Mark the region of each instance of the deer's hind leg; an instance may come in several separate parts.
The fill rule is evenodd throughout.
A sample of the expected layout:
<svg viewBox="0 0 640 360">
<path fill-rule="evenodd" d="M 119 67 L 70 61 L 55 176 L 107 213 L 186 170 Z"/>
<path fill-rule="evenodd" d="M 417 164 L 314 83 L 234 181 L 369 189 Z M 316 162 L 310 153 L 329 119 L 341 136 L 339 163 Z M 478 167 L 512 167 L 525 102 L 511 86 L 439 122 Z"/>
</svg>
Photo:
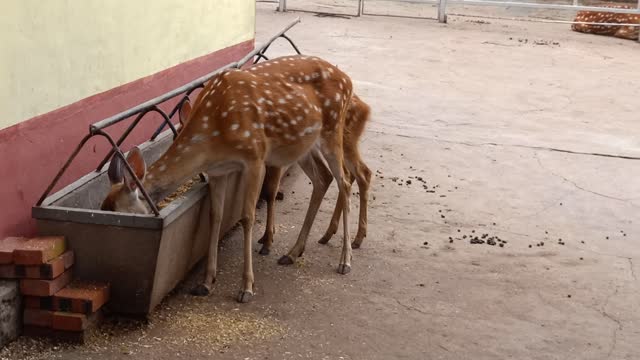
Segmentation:
<svg viewBox="0 0 640 360">
<path fill-rule="evenodd" d="M 339 264 L 336 271 L 341 274 L 346 274 L 350 272 L 351 268 L 352 249 L 350 244 L 349 225 L 348 219 L 350 198 L 349 197 L 351 185 L 346 178 L 344 168 L 344 154 L 342 144 L 342 131 L 337 131 L 334 138 L 326 138 L 322 148 L 322 152 L 330 168 L 332 173 L 338 184 L 339 190 L 339 204 L 342 208 L 344 237 L 343 238 L 343 247 Z"/>
<path fill-rule="evenodd" d="M 243 174 L 244 189 L 245 190 L 241 222 L 243 229 L 243 236 L 244 240 L 243 247 L 244 260 L 242 289 L 238 293 L 237 301 L 241 303 L 246 303 L 253 297 L 254 277 L 252 262 L 252 235 L 255 218 L 256 205 L 260 190 L 262 177 L 264 169 L 264 163 L 257 160 L 246 162 Z"/>
<path fill-rule="evenodd" d="M 332 181 L 332 174 L 325 164 L 320 153 L 314 149 L 306 156 L 298 162 L 300 166 L 312 182 L 313 188 L 309 205 L 303 224 L 295 244 L 290 250 L 287 255 L 282 256 L 278 262 L 281 265 L 289 265 L 293 263 L 297 257 L 301 256 L 304 251 L 309 233 L 323 199 Z"/>
<path fill-rule="evenodd" d="M 282 175 L 282 167 L 271 167 L 266 167 L 265 180 L 265 189 L 267 200 L 267 216 L 264 236 L 257 242 L 263 244 L 262 248 L 259 252 L 260 255 L 269 255 L 275 231 L 274 212 L 276 197 Z"/>
<path fill-rule="evenodd" d="M 368 193 L 370 186 L 372 174 L 370 170 L 361 158 L 357 150 L 355 152 L 345 152 L 345 161 L 348 171 L 345 175 L 349 184 L 353 184 L 354 180 L 357 182 L 359 191 L 359 219 L 358 230 L 354 240 L 351 245 L 354 250 L 360 247 L 367 233 L 368 215 L 367 217 L 368 203 Z M 331 238 L 337 231 L 342 210 L 342 194 L 340 194 L 337 202 L 334 211 L 330 224 L 324 235 L 318 242 L 324 244 L 328 243 Z"/>
<path fill-rule="evenodd" d="M 349 157 L 355 161 L 347 161 L 348 165 L 355 168 L 350 170 L 355 174 L 355 178 L 358 185 L 359 195 L 359 219 L 358 230 L 354 240 L 351 245 L 354 249 L 359 248 L 367 234 L 368 218 L 368 194 L 371 182 L 372 172 L 362 160 L 359 154 L 356 150 L 354 155 Z"/>
</svg>

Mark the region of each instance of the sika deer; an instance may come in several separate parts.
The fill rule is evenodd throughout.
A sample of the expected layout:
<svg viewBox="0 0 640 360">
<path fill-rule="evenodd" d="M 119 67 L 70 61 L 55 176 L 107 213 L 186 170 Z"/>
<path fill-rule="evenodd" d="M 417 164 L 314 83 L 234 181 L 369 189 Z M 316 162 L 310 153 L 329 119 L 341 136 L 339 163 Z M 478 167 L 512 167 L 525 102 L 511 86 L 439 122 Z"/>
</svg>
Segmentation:
<svg viewBox="0 0 640 360">
<path fill-rule="evenodd" d="M 625 39 L 638 40 L 640 27 L 636 26 L 604 25 L 594 24 L 572 24 L 572 31 L 602 35 L 612 36 Z M 636 14 L 615 13 L 596 11 L 579 11 L 574 21 L 578 22 L 597 23 L 635 24 L 640 25 L 640 15 Z M 630 5 L 609 4 L 602 7 L 613 8 L 633 9 Z"/>
<path fill-rule="evenodd" d="M 212 226 L 205 281 L 191 292 L 197 295 L 209 294 L 216 277 L 217 250 L 227 174 L 238 171 L 243 173 L 244 196 L 241 222 L 244 234 L 244 258 L 243 285 L 237 298 L 238 302 L 247 302 L 253 295 L 254 282 L 251 245 L 256 203 L 265 165 L 280 168 L 297 162 L 313 182 L 313 190 L 303 227 L 310 227 L 318 210 L 313 204 L 319 204 L 324 194 L 318 189 L 328 187 L 332 176 L 337 180 L 342 201 L 344 239 L 338 272 L 344 274 L 350 271 L 351 253 L 348 219 L 350 183 L 346 181 L 344 170 L 343 136 L 345 117 L 352 95 L 352 84 L 350 78 L 336 67 L 316 57 L 292 56 L 274 59 L 246 70 L 226 70 L 211 80 L 200 93 L 179 134 L 166 152 L 145 171 L 144 161 L 131 163 L 154 202 L 197 173 L 204 172 L 209 175 Z M 132 186 L 114 186 L 105 201 L 117 205 L 121 197 L 132 198 Z M 322 158 L 327 161 L 330 171 L 326 171 Z M 120 212 L 129 209 L 114 208 Z M 125 175 L 125 184 L 130 183 Z M 139 153 L 135 148 L 131 154 Z"/>
<path fill-rule="evenodd" d="M 362 159 L 359 152 L 358 143 L 369 118 L 370 107 L 355 95 L 354 93 L 346 116 L 343 138 L 344 157 L 346 168 L 346 177 L 351 185 L 355 179 L 357 181 L 360 195 L 359 222 L 358 231 L 352 244 L 352 248 L 359 248 L 366 234 L 367 224 L 367 213 L 368 191 L 371 179 L 371 172 Z M 259 254 L 265 255 L 269 254 L 275 232 L 274 215 L 275 198 L 277 193 L 282 173 L 281 168 L 267 167 L 264 187 L 267 204 L 267 221 L 264 235 L 258 242 L 263 244 Z M 340 205 L 344 200 L 339 198 L 336 205 L 329 227 L 319 243 L 326 244 L 337 230 L 342 209 Z M 295 247 L 285 256 L 280 259 L 279 263 L 284 265 L 293 263 L 295 257 L 300 256 L 304 248 L 304 243 L 310 229 L 303 229 L 299 235 L 304 240 L 297 240 L 302 243 Z"/>
</svg>

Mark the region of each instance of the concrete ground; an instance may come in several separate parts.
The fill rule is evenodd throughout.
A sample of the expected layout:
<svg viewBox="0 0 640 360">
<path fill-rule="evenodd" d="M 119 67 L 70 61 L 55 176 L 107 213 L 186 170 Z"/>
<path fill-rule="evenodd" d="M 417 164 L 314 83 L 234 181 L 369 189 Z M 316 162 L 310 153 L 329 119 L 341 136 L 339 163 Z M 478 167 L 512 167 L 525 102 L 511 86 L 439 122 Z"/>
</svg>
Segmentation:
<svg viewBox="0 0 640 360">
<path fill-rule="evenodd" d="M 638 212 L 640 208 L 640 161 L 623 157 L 640 157 L 637 80 L 640 44 L 625 40 L 574 33 L 567 26 L 451 17 L 447 26 L 428 20 L 380 17 L 344 18 L 319 17 L 305 13 L 274 14 L 272 4 L 258 4 L 258 40 L 265 39 L 298 15 L 304 21 L 289 33 L 305 53 L 321 56 L 339 65 L 353 78 L 357 93 L 373 107 L 373 117 L 360 146 L 365 159 L 375 174 L 370 196 L 369 231 L 362 248 L 354 252 L 353 271 L 345 277 L 334 272 L 340 255 L 340 232 L 327 247 L 316 243 L 326 228 L 338 192 L 333 185 L 318 217 L 303 258 L 293 267 L 280 267 L 275 262 L 295 241 L 311 190 L 304 175 L 285 178 L 285 199 L 277 204 L 278 231 L 273 253 L 268 257 L 254 256 L 258 294 L 250 304 L 240 305 L 233 300 L 241 277 L 241 232 L 235 231 L 223 242 L 216 293 L 206 298 L 190 298 L 187 290 L 203 276 L 201 267 L 155 312 L 148 324 L 113 319 L 84 347 L 68 347 L 23 340 L 0 352 L 0 357 L 19 358 L 109 359 L 126 358 L 155 359 L 302 359 L 638 359 L 640 331 L 640 256 Z M 469 243 L 471 238 L 485 234 L 504 240 L 503 247 Z M 351 217 L 355 234 L 357 199 L 354 195 Z M 274 48 L 271 54 L 289 53 L 283 44 Z M 256 238 L 263 232 L 263 222 L 255 232 Z M 264 220 L 264 205 L 257 218 Z"/>
</svg>

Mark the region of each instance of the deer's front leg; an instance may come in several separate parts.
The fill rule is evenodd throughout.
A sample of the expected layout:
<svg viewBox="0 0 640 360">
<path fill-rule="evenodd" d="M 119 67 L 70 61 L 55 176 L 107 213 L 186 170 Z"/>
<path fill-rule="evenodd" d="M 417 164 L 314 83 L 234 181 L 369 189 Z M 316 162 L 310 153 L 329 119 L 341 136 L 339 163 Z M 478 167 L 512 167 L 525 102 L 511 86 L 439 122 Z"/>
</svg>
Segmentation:
<svg viewBox="0 0 640 360">
<path fill-rule="evenodd" d="M 260 189 L 264 166 L 262 162 L 258 161 L 253 161 L 246 164 L 245 171 L 243 175 L 245 186 L 245 195 L 243 207 L 243 213 L 241 221 L 243 227 L 244 239 L 244 258 L 243 281 L 243 285 L 237 297 L 237 302 L 246 303 L 253 297 L 254 277 L 252 265 L 252 231 L 255 219 L 255 209 Z"/>
<path fill-rule="evenodd" d="M 282 167 L 267 167 L 265 175 L 265 188 L 267 199 L 267 216 L 264 236 L 257 242 L 264 244 L 258 254 L 267 255 L 270 253 L 270 248 L 273 242 L 273 238 L 275 231 L 274 213 L 275 203 L 277 193 L 282 174 Z"/>
<path fill-rule="evenodd" d="M 217 177 L 209 176 L 209 180 L 210 210 L 210 243 L 207 260 L 207 267 L 204 282 L 192 289 L 191 294 L 197 296 L 207 296 L 211 291 L 216 279 L 217 265 L 218 245 L 224 208 L 224 201 L 227 184 L 227 175 Z"/>
</svg>

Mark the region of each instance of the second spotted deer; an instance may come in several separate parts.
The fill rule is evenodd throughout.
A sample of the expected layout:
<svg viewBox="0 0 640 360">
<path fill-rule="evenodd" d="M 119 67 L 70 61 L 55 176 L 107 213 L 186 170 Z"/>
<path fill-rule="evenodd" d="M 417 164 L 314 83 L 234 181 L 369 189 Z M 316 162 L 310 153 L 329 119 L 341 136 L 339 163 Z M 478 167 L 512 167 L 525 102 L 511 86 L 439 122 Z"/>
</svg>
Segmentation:
<svg viewBox="0 0 640 360">
<path fill-rule="evenodd" d="M 575 22 L 581 22 L 581 24 L 572 24 L 572 31 L 601 35 L 612 36 L 625 39 L 634 40 L 638 40 L 640 29 L 640 15 L 636 14 L 616 13 L 601 11 L 579 11 L 576 16 Z M 633 9 L 630 5 L 612 4 L 608 4 L 602 7 L 613 8 Z M 630 25 L 609 25 L 611 24 L 632 24 Z"/>
<path fill-rule="evenodd" d="M 241 220 L 244 238 L 244 263 L 242 287 L 236 299 L 241 302 L 247 302 L 254 294 L 254 281 L 251 246 L 256 203 L 265 166 L 281 168 L 297 162 L 311 179 L 314 186 L 314 194 L 321 181 L 319 173 L 323 159 L 327 162 L 331 175 L 337 181 L 343 221 L 344 238 L 338 269 L 338 273 L 347 273 L 351 266 L 351 248 L 348 221 L 350 184 L 345 177 L 343 139 L 345 119 L 353 92 L 351 79 L 335 66 L 317 57 L 289 56 L 274 59 L 246 70 L 237 69 L 225 71 L 213 78 L 200 93 L 178 136 L 165 153 L 147 169 L 137 149 L 132 150 L 131 165 L 155 202 L 191 177 L 201 172 L 208 173 L 211 198 L 211 224 L 210 245 L 205 280 L 192 291 L 200 296 L 209 293 L 216 277 L 217 251 L 227 174 L 239 171 L 243 173 L 242 214 Z M 118 204 L 127 204 L 138 199 L 134 181 L 123 171 L 118 157 L 114 157 L 110 169 L 113 186 L 104 203 L 114 204 L 112 210 L 130 211 L 139 207 L 118 208 Z M 318 210 L 309 207 L 304 223 L 312 223 Z"/>
</svg>

